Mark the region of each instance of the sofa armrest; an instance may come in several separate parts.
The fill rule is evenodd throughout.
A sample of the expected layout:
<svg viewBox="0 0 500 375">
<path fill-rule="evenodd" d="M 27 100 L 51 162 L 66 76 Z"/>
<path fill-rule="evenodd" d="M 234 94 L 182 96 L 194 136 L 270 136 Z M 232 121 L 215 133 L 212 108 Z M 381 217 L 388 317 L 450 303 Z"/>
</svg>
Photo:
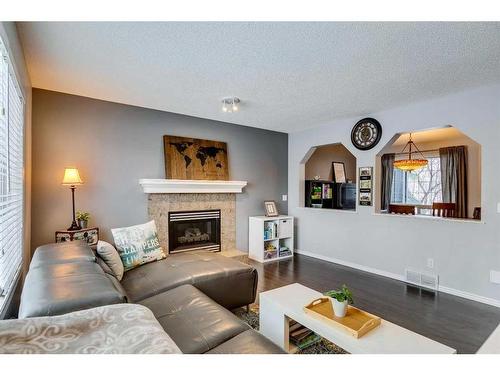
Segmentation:
<svg viewBox="0 0 500 375">
<path fill-rule="evenodd" d="M 252 268 L 247 272 L 237 273 L 230 275 L 223 275 L 208 277 L 210 278 L 201 277 L 194 280 L 193 285 L 205 294 L 221 305 L 228 309 L 232 309 L 251 304 L 255 301 L 256 297 L 258 280 L 258 274 L 256 269 Z"/>
<path fill-rule="evenodd" d="M 31 260 L 30 269 L 55 264 L 67 263 L 90 262 L 95 262 L 96 258 L 92 250 L 86 243 L 78 241 L 67 242 L 43 245 L 37 248 Z"/>
</svg>

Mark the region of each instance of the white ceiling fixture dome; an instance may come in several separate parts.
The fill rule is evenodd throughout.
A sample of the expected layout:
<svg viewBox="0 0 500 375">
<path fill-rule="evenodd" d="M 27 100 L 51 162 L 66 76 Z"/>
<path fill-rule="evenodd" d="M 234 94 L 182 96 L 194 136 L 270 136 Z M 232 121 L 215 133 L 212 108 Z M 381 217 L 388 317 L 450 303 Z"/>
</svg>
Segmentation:
<svg viewBox="0 0 500 375">
<path fill-rule="evenodd" d="M 240 102 L 241 102 L 239 98 L 235 97 L 227 97 L 223 99 L 222 100 L 222 111 L 226 113 L 230 113 L 237 112 L 239 109 Z"/>
</svg>

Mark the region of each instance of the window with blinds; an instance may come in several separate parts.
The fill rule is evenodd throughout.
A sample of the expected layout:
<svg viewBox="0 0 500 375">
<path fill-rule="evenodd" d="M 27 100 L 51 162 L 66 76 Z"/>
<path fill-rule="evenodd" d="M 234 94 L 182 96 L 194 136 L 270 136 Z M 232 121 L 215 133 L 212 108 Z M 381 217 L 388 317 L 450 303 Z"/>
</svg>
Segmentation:
<svg viewBox="0 0 500 375">
<path fill-rule="evenodd" d="M 0 65 L 0 310 L 5 298 L 11 290 L 15 280 L 21 268 L 23 248 L 23 166 L 24 162 L 23 153 L 24 102 L 5 46 L 0 39 L 0 54 L 1 58 Z"/>
</svg>

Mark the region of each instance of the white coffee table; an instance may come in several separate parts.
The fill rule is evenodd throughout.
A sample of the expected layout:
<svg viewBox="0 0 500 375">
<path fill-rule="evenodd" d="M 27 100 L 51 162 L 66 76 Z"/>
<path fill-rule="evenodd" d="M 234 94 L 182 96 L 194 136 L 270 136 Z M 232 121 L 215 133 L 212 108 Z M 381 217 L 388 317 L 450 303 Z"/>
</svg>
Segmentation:
<svg viewBox="0 0 500 375">
<path fill-rule="evenodd" d="M 381 325 L 363 336 L 357 339 L 340 329 L 333 327 L 322 321 L 304 312 L 303 307 L 323 294 L 297 283 L 287 286 L 260 293 L 259 297 L 260 311 L 260 332 L 287 352 L 291 352 L 289 340 L 289 320 L 293 319 L 328 340 L 353 354 L 455 354 L 456 350 L 392 323 L 382 319 Z"/>
<path fill-rule="evenodd" d="M 498 327 L 493 331 L 489 337 L 483 344 L 479 350 L 478 349 L 477 354 L 500 354 L 500 325 L 498 325 Z"/>
</svg>

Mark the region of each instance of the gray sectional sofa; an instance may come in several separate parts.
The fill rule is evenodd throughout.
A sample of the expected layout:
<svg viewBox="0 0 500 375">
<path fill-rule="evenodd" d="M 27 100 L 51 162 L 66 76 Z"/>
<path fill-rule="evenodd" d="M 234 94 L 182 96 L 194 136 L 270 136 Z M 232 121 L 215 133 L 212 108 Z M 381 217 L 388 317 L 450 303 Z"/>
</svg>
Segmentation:
<svg viewBox="0 0 500 375">
<path fill-rule="evenodd" d="M 211 253 L 197 253 L 173 255 L 159 261 L 143 265 L 125 273 L 121 282 L 117 280 L 103 261 L 84 243 L 72 242 L 59 244 L 50 244 L 39 247 L 35 252 L 22 291 L 19 318 L 53 316 L 95 307 L 130 302 L 148 307 L 166 332 L 184 353 L 284 353 L 281 349 L 235 316 L 228 310 L 251 304 L 255 301 L 258 275 L 254 268 L 235 260 Z"/>
</svg>

